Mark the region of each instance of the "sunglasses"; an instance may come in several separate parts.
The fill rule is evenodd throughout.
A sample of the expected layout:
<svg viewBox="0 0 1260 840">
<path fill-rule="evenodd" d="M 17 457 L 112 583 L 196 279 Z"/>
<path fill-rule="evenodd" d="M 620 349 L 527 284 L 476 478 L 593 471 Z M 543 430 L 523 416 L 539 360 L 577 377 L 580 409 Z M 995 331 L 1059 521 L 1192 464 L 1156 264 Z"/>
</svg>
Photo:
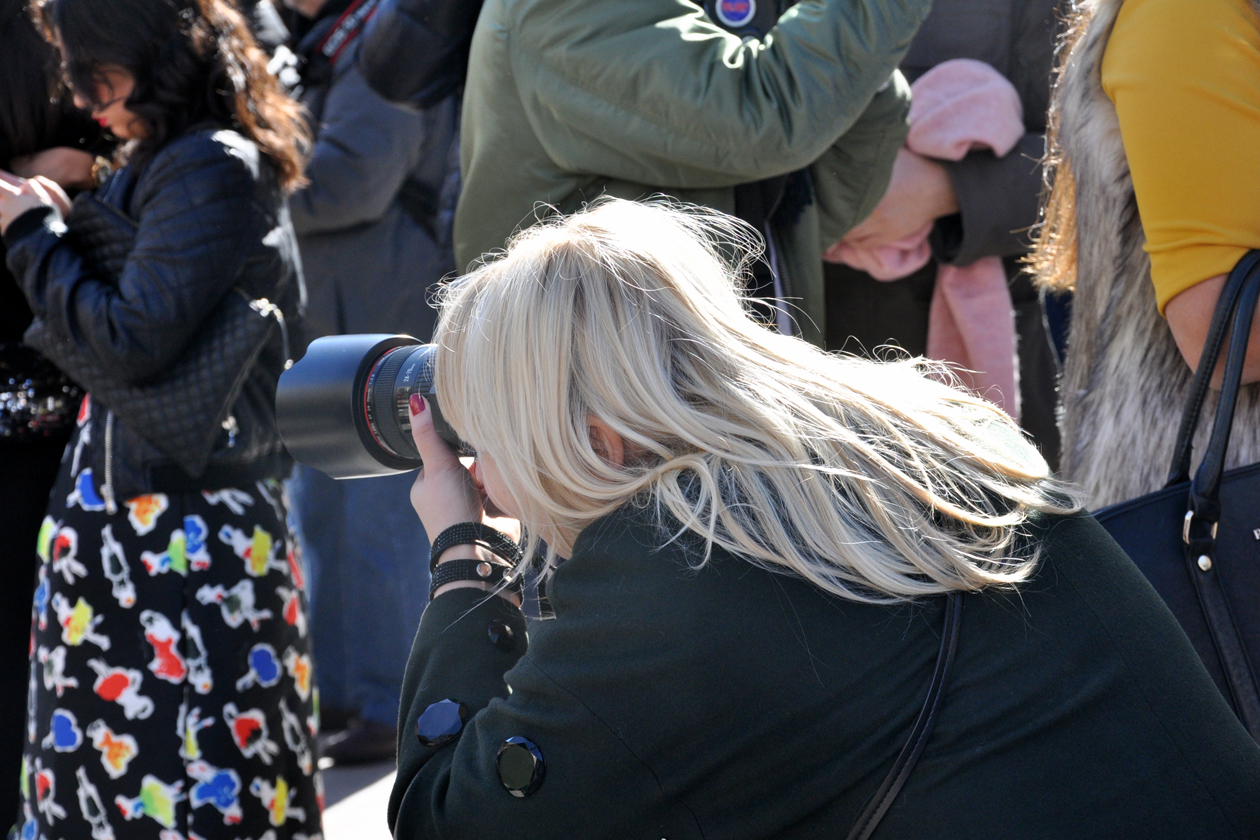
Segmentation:
<svg viewBox="0 0 1260 840">
<path fill-rule="evenodd" d="M 118 96 L 106 102 L 92 105 L 89 112 L 94 115 L 101 113 L 116 104 L 123 101 L 128 97 L 125 96 Z"/>
</svg>

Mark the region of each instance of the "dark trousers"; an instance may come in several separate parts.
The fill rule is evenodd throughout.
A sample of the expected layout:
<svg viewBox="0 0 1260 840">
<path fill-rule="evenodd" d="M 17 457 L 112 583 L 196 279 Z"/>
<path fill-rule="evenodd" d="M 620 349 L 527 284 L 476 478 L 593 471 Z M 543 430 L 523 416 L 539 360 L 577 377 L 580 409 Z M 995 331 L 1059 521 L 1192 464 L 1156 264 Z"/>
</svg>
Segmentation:
<svg viewBox="0 0 1260 840">
<path fill-rule="evenodd" d="M 36 549 L 38 533 L 58 471 L 67 436 L 28 444 L 0 443 L 0 567 L 5 581 L 0 587 L 0 810 L 1 830 L 7 829 L 9 820 L 19 811 L 19 788 L 10 781 L 19 778 L 24 741 L 33 591 L 38 563 Z"/>
<path fill-rule="evenodd" d="M 414 637 L 427 601 L 429 540 L 407 497 L 415 474 L 337 481 L 299 464 L 288 487 L 297 534 L 310 577 L 311 631 L 323 708 L 357 713 L 364 720 L 393 727 L 396 723 L 403 676 Z"/>
</svg>

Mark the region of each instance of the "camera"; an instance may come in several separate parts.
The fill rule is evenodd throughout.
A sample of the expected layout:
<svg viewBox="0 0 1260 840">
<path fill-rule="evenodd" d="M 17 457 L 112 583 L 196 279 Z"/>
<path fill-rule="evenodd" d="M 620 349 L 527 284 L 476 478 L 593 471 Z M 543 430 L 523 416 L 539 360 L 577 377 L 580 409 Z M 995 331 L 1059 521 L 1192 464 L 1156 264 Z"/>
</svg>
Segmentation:
<svg viewBox="0 0 1260 840">
<path fill-rule="evenodd" d="M 409 397 L 416 393 L 425 398 L 433 416 L 435 431 L 463 455 L 474 455 L 443 418 L 436 398 L 433 375 L 436 346 L 405 335 L 362 334 L 322 337 L 311 343 L 304 357 L 280 376 L 276 398 L 276 424 L 286 447 L 294 459 L 338 479 L 378 476 L 410 471 L 424 466 L 410 435 Z"/>
</svg>

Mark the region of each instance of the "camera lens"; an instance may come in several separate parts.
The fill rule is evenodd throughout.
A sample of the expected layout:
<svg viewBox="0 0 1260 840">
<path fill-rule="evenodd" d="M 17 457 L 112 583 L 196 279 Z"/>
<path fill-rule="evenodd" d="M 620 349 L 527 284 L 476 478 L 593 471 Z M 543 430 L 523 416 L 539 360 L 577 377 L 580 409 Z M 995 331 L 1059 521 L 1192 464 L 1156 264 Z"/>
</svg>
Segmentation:
<svg viewBox="0 0 1260 840">
<path fill-rule="evenodd" d="M 369 374 L 366 391 L 367 400 L 365 405 L 367 424 L 375 442 L 391 454 L 403 458 L 418 458 L 418 453 L 410 434 L 409 398 L 412 393 L 417 393 L 431 400 L 433 393 L 433 345 L 421 345 L 417 347 L 400 347 L 389 350 L 377 360 Z"/>
<path fill-rule="evenodd" d="M 434 347 L 409 336 L 352 335 L 324 337 L 313 341 L 304 357 L 280 377 L 276 398 L 277 426 L 289 452 L 296 460 L 340 479 L 399 473 L 423 466 L 410 434 L 409 397 L 414 393 L 422 395 L 430 406 L 438 435 L 465 454 L 471 454 L 441 415 L 433 382 Z"/>
</svg>

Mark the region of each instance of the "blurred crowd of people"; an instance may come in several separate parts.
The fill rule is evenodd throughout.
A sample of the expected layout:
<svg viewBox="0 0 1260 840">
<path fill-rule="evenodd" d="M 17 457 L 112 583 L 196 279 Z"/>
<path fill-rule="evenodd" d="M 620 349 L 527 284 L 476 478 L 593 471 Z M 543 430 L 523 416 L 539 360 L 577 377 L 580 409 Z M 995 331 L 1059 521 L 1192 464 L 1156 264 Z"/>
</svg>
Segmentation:
<svg viewBox="0 0 1260 840">
<path fill-rule="evenodd" d="M 828 352 L 882 359 L 925 356 L 954 366 L 957 385 L 1001 408 L 1091 511 L 1160 489 L 1224 277 L 1260 240 L 1253 138 L 1260 133 L 1260 12 L 1251 0 L 797 0 L 642 0 L 612 5 L 586 0 L 284 0 L 0 0 L 0 554 L 11 583 L 0 594 L 0 780 L 0 816 L 19 838 L 312 838 L 320 832 L 321 766 L 401 759 L 390 819 L 398 837 L 422 835 L 445 818 L 406 790 L 433 767 L 415 716 L 435 706 L 422 618 L 430 599 L 432 534 L 405 502 L 415 475 L 336 481 L 289 458 L 275 424 L 276 381 L 317 337 L 400 332 L 428 343 L 439 326 L 438 285 L 503 250 L 517 231 L 575 213 L 599 199 L 671 198 L 737 217 L 761 244 L 744 277 L 747 309 L 760 326 Z M 1254 836 L 1256 813 L 1228 797 L 1260 778 L 1260 753 L 1221 728 L 1198 734 L 1206 754 L 1238 774 L 1211 814 L 1196 806 L 1162 814 L 1162 831 L 1194 826 L 1194 836 Z M 1251 342 L 1226 466 L 1260 462 L 1260 342 Z M 219 402 L 189 413 L 194 394 Z M 516 613 L 499 620 L 510 645 Z M 548 823 L 584 835 L 581 821 Z M 1153 767 L 1167 757 L 1144 744 Z"/>
</svg>

